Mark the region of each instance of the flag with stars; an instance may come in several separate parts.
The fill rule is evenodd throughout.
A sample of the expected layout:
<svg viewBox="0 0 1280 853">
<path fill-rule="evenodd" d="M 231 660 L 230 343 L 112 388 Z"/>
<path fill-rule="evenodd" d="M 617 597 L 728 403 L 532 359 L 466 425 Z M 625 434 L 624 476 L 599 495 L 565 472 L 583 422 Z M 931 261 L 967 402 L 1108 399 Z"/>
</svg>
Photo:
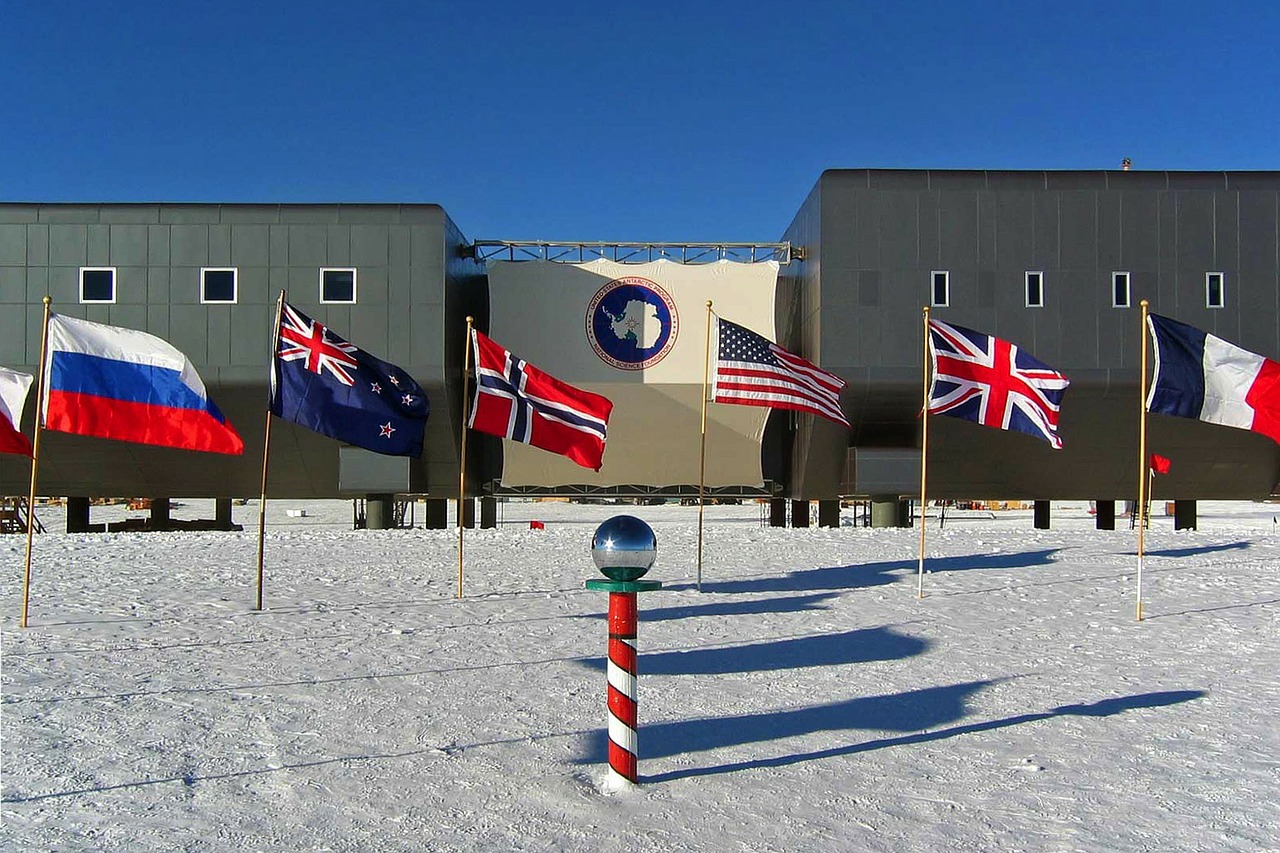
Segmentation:
<svg viewBox="0 0 1280 853">
<path fill-rule="evenodd" d="M 778 346 L 755 332 L 715 316 L 715 332 L 718 341 L 712 383 L 711 399 L 716 402 L 794 410 L 821 416 L 846 427 L 851 426 L 842 411 L 839 396 L 846 384 L 845 380 Z"/>
<path fill-rule="evenodd" d="M 375 357 L 353 345 L 285 302 L 282 311 L 272 372 L 271 412 L 279 417 L 344 442 L 381 454 L 420 457 L 429 409 L 428 399 L 419 384 L 403 369 Z"/>
</svg>

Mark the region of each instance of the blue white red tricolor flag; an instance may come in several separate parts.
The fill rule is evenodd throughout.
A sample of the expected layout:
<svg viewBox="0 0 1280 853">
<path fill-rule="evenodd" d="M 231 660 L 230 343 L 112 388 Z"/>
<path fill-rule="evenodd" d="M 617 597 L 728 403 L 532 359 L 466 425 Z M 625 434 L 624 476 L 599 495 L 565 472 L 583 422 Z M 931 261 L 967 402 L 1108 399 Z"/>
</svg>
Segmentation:
<svg viewBox="0 0 1280 853">
<path fill-rule="evenodd" d="M 271 383 L 271 411 L 275 415 L 319 433 L 379 454 L 420 457 L 429 405 L 425 392 L 407 372 L 358 348 L 285 302 L 282 309 Z"/>
<path fill-rule="evenodd" d="M 45 429 L 193 450 L 234 454 L 242 454 L 244 443 L 207 394 L 201 378 L 185 355 L 163 340 L 147 333 L 54 314 L 49 317 L 43 421 Z"/>
<path fill-rule="evenodd" d="M 1280 443 L 1280 363 L 1249 351 L 1186 324 L 1150 313 L 1148 323 L 1154 342 L 1154 375 L 1146 406 L 1150 412 L 1189 418 L 1259 432 Z"/>
<path fill-rule="evenodd" d="M 1065 376 L 1010 342 L 976 331 L 930 318 L 929 323 L 929 347 L 933 368 L 933 377 L 928 398 L 928 412 L 960 418 L 995 428 L 1017 431 L 1045 439 L 1057 450 L 1063 446 L 1057 431 L 1061 401 L 1069 382 Z"/>
<path fill-rule="evenodd" d="M 476 369 L 476 387 L 469 420 L 469 427 L 485 433 L 500 436 L 565 456 L 582 466 L 597 471 L 601 469 L 608 421 L 613 405 L 607 398 L 575 387 L 555 378 L 514 355 L 479 331 L 472 329 L 472 343 Z"/>
<path fill-rule="evenodd" d="M 717 352 L 711 398 L 716 402 L 786 409 L 815 414 L 845 426 L 851 426 L 842 411 L 838 395 L 846 384 L 845 380 L 778 346 L 757 333 L 716 316 Z"/>
<path fill-rule="evenodd" d="M 32 443 L 20 430 L 22 414 L 26 397 L 33 380 L 32 375 L 0 367 L 0 453 L 14 453 L 32 456 Z"/>
</svg>

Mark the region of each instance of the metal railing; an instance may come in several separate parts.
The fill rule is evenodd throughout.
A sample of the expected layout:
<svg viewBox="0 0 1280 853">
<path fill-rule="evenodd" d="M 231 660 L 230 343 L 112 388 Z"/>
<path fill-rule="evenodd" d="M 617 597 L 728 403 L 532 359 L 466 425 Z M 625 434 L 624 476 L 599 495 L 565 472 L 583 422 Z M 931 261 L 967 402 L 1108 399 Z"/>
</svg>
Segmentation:
<svg viewBox="0 0 1280 853">
<path fill-rule="evenodd" d="M 645 242 L 581 242 L 478 240 L 471 244 L 472 256 L 479 261 L 499 260 L 520 261 L 538 260 L 565 263 L 585 263 L 603 258 L 620 263 L 644 263 L 661 260 L 684 264 L 706 264 L 723 260 L 744 263 L 776 262 L 784 266 L 803 254 L 788 242 L 774 243 L 667 243 Z"/>
</svg>

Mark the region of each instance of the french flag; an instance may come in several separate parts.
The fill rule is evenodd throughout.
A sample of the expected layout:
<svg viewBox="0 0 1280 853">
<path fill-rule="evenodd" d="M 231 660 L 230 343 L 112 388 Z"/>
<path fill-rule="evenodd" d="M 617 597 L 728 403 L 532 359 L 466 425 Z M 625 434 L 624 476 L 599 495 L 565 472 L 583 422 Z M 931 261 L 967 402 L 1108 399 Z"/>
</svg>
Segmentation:
<svg viewBox="0 0 1280 853">
<path fill-rule="evenodd" d="M 241 455 L 244 443 L 208 396 L 203 382 L 185 355 L 163 340 L 147 333 L 60 315 L 49 316 L 48 349 L 45 366 L 47 385 L 43 402 L 43 422 L 46 429 L 184 449 Z"/>
<path fill-rule="evenodd" d="M 1212 423 L 1256 431 L 1280 443 L 1280 363 L 1249 351 L 1186 324 L 1151 313 L 1147 321 L 1155 344 L 1154 380 L 1147 399 L 1147 407 L 1150 412 L 1197 419 Z"/>
<path fill-rule="evenodd" d="M 20 431 L 20 426 L 25 400 L 33 380 L 32 375 L 0 367 L 0 453 L 15 453 L 31 456 L 33 452 L 31 441 Z"/>
</svg>

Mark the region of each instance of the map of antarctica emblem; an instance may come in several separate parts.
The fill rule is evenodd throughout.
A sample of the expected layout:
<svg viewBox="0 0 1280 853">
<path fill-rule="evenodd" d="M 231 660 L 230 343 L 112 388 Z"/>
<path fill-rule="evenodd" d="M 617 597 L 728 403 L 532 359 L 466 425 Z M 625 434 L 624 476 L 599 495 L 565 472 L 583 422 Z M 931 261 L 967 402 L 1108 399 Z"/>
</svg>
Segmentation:
<svg viewBox="0 0 1280 853">
<path fill-rule="evenodd" d="M 622 370 L 640 370 L 657 364 L 670 352 L 678 333 L 678 317 L 674 301 L 664 289 L 654 282 L 640 277 L 628 276 L 612 280 L 600 288 L 589 304 L 586 315 L 586 334 L 596 354 L 609 365 Z"/>
</svg>

